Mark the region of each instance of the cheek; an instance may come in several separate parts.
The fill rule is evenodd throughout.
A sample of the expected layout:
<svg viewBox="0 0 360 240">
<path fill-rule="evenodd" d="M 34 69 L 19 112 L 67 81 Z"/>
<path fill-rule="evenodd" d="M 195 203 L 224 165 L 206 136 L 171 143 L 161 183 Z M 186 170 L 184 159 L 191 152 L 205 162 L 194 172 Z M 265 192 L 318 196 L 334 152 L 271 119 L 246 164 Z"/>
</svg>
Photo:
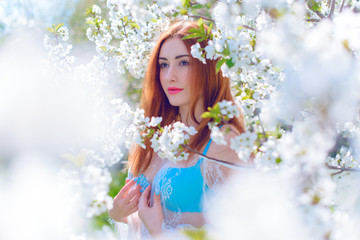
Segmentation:
<svg viewBox="0 0 360 240">
<path fill-rule="evenodd" d="M 185 85 L 188 89 L 193 87 L 192 84 L 193 81 L 190 74 L 190 71 L 184 71 L 182 74 L 182 79 L 184 79 L 184 83 Z"/>
<path fill-rule="evenodd" d="M 160 82 L 162 89 L 164 86 L 164 79 L 163 74 L 161 71 L 159 75 Z"/>
</svg>

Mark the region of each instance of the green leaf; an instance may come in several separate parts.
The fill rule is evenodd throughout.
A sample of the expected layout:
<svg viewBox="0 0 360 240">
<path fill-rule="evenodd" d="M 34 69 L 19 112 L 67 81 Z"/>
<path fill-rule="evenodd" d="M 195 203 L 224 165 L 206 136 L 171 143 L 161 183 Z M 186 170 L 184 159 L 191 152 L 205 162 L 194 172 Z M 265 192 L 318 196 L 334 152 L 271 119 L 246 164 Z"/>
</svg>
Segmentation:
<svg viewBox="0 0 360 240">
<path fill-rule="evenodd" d="M 255 39 L 251 39 L 250 42 L 251 47 L 254 49 L 256 44 L 256 40 Z"/>
<path fill-rule="evenodd" d="M 65 23 L 61 23 L 57 25 L 55 29 L 55 32 L 57 32 L 64 24 Z"/>
<path fill-rule="evenodd" d="M 157 19 L 153 18 L 151 18 L 151 21 L 155 23 L 157 22 Z M 174 15 L 175 15 L 175 14 L 174 13 Z"/>
<path fill-rule="evenodd" d="M 313 205 L 317 205 L 321 200 L 321 197 L 319 195 L 315 194 L 313 197 L 312 202 Z"/>
<path fill-rule="evenodd" d="M 275 65 L 273 68 L 275 72 L 279 72 L 277 73 L 281 72 L 281 69 L 279 67 L 275 67 Z"/>
<path fill-rule="evenodd" d="M 206 33 L 204 26 L 204 22 L 202 18 L 199 18 L 198 22 L 197 22 L 200 29 L 203 34 L 207 34 Z"/>
<path fill-rule="evenodd" d="M 196 38 L 202 37 L 202 34 L 200 33 L 194 33 L 187 35 L 182 38 L 182 40 Z"/>
<path fill-rule="evenodd" d="M 237 92 L 235 96 L 236 97 L 240 96 L 242 93 L 242 91 L 241 90 Z"/>
<path fill-rule="evenodd" d="M 186 15 L 188 12 L 188 10 L 184 8 L 180 9 L 180 14 L 182 15 Z"/>
<path fill-rule="evenodd" d="M 189 229 L 183 230 L 184 234 L 191 240 L 205 240 L 209 239 L 204 228 L 199 228 L 201 229 L 194 229 L 196 230 Z"/>
<path fill-rule="evenodd" d="M 193 9 L 200 9 L 204 8 L 204 5 L 200 4 L 196 4 L 191 7 Z"/>
<path fill-rule="evenodd" d="M 104 46 L 100 46 L 100 50 L 101 49 L 105 52 L 107 52 L 107 48 Z"/>
<path fill-rule="evenodd" d="M 321 9 L 321 2 L 317 2 L 316 0 L 309 0 L 308 2 L 308 6 L 311 10 L 316 11 L 320 11 Z"/>
<path fill-rule="evenodd" d="M 88 24 L 96 25 L 94 21 L 93 20 L 89 20 L 89 21 L 84 22 Z"/>
<path fill-rule="evenodd" d="M 88 15 L 92 13 L 92 9 L 91 8 L 87 8 L 89 9 L 86 9 L 85 15 Z"/>
<path fill-rule="evenodd" d="M 241 100 L 251 99 L 250 98 L 250 97 L 251 96 L 248 95 L 244 96 Z"/>
<path fill-rule="evenodd" d="M 187 31 L 190 33 L 200 33 L 201 34 L 202 33 L 200 29 L 196 28 L 192 28 Z"/>
<path fill-rule="evenodd" d="M 210 34 L 211 31 L 213 27 L 213 23 L 211 23 L 208 29 L 207 33 Z"/>
<path fill-rule="evenodd" d="M 204 112 L 201 116 L 201 118 L 212 118 L 213 116 L 214 115 L 209 112 Z"/>
<path fill-rule="evenodd" d="M 201 42 L 205 40 L 205 37 L 201 37 L 203 38 L 197 39 L 197 42 Z"/>
<path fill-rule="evenodd" d="M 228 47 L 224 48 L 224 49 L 222 53 L 223 54 L 226 56 L 229 56 L 230 55 L 230 51 Z"/>
<path fill-rule="evenodd" d="M 233 59 L 230 59 L 226 60 L 226 65 L 230 68 L 234 66 L 235 65 L 232 60 Z"/>
<path fill-rule="evenodd" d="M 76 166 L 80 167 L 84 166 L 86 159 L 87 155 L 86 152 L 81 151 L 77 156 L 75 156 L 71 154 L 66 153 L 62 155 L 62 157 L 70 161 L 76 165 Z"/>
<path fill-rule="evenodd" d="M 54 33 L 53 28 L 46 28 L 46 30 L 50 31 L 50 32 Z"/>
<path fill-rule="evenodd" d="M 201 27 L 204 23 L 203 19 L 201 18 L 199 18 L 197 22 L 198 26 Z"/>
<path fill-rule="evenodd" d="M 342 43 L 345 49 L 350 52 L 352 51 L 349 45 L 349 41 L 346 39 L 342 41 Z"/>
<path fill-rule="evenodd" d="M 223 59 L 218 60 L 216 64 L 216 73 L 218 73 L 220 71 L 221 67 L 226 61 L 226 59 L 225 59 L 221 58 Z"/>
<path fill-rule="evenodd" d="M 137 23 L 133 22 L 129 24 L 135 28 L 140 29 L 140 27 Z"/>
<path fill-rule="evenodd" d="M 182 0 L 181 3 L 182 7 L 183 7 L 187 8 L 191 6 L 190 4 L 190 0 Z"/>
</svg>

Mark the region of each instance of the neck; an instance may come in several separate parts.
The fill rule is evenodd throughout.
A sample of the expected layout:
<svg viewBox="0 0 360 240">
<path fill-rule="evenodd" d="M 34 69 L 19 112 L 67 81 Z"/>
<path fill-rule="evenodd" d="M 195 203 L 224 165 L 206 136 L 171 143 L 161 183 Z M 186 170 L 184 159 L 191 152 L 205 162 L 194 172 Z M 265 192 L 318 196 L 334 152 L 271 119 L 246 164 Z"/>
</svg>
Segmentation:
<svg viewBox="0 0 360 240">
<path fill-rule="evenodd" d="M 196 128 L 196 125 L 197 127 L 198 123 L 196 123 L 201 121 L 201 114 L 205 111 L 202 97 L 197 103 L 195 109 L 195 114 L 194 114 L 197 121 L 197 122 L 193 119 L 192 118 L 190 112 L 190 106 L 188 105 L 179 107 L 179 112 L 181 117 L 181 121 L 185 124 L 189 126 L 192 126 Z"/>
</svg>

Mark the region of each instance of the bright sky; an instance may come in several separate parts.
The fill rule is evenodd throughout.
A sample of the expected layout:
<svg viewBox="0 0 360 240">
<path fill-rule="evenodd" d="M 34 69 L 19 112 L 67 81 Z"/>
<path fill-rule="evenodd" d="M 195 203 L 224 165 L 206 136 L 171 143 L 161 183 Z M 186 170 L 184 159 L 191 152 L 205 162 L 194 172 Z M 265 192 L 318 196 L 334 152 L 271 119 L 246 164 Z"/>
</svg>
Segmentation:
<svg viewBox="0 0 360 240">
<path fill-rule="evenodd" d="M 72 14 L 75 9 L 76 4 L 79 0 L 0 0 L 0 36 L 8 31 L 18 25 L 23 26 L 27 26 L 32 27 L 36 25 L 46 26 L 50 26 L 55 23 L 62 22 L 66 22 Z"/>
</svg>

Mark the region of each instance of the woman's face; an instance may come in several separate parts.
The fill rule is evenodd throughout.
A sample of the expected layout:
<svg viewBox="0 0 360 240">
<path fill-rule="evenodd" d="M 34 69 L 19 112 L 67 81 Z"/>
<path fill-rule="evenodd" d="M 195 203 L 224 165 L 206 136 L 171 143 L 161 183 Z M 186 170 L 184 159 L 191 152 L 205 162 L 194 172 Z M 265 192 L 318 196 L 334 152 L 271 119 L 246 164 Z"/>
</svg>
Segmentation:
<svg viewBox="0 0 360 240">
<path fill-rule="evenodd" d="M 190 103 L 189 76 L 190 78 L 190 55 L 185 45 L 181 39 L 177 37 L 172 37 L 174 38 L 167 39 L 163 44 L 160 50 L 159 56 L 160 74 L 160 81 L 163 89 L 169 101 L 172 106 L 188 107 Z"/>
</svg>

